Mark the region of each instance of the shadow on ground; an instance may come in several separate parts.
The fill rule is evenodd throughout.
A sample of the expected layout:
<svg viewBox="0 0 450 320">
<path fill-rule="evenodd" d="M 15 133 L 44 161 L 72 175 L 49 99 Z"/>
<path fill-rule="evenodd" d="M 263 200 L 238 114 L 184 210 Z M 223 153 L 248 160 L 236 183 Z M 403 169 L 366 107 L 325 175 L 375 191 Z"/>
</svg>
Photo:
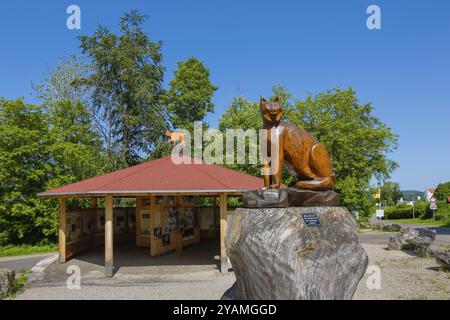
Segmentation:
<svg viewBox="0 0 450 320">
<path fill-rule="evenodd" d="M 182 269 L 188 272 L 196 270 L 219 270 L 219 259 L 220 249 L 218 240 L 204 240 L 198 244 L 186 247 L 180 253 L 170 252 L 151 258 L 149 248 L 143 247 L 137 247 L 133 244 L 122 244 L 114 246 L 114 260 L 115 274 L 119 273 L 132 274 L 147 274 L 163 272 L 167 274 L 180 272 Z M 63 274 L 69 265 L 76 265 L 80 267 L 81 271 L 85 274 L 93 271 L 104 272 L 104 247 L 97 247 L 75 256 L 70 259 L 64 264 L 56 263 L 49 267 L 49 272 Z"/>
</svg>

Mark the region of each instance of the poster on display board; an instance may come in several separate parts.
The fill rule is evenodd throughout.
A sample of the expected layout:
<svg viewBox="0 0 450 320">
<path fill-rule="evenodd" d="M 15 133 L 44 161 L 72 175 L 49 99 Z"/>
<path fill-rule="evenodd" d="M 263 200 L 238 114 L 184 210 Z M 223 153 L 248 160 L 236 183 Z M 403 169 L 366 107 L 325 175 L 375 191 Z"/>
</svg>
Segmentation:
<svg viewBox="0 0 450 320">
<path fill-rule="evenodd" d="M 170 207 L 169 209 L 168 207 L 168 217 L 169 231 L 174 231 L 178 229 L 179 228 L 178 223 L 179 225 L 179 216 L 178 209 L 174 207 Z"/>
<path fill-rule="evenodd" d="M 80 238 L 81 234 L 81 217 L 79 212 L 72 212 L 74 213 L 70 213 L 66 219 L 67 240 L 68 243 L 76 241 Z"/>
<path fill-rule="evenodd" d="M 161 227 L 156 227 L 158 228 L 154 228 L 154 240 L 160 240 L 162 237 Z"/>
<path fill-rule="evenodd" d="M 163 235 L 162 238 L 162 242 L 163 246 L 167 246 L 170 245 L 170 233 L 167 233 Z"/>
<path fill-rule="evenodd" d="M 194 236 L 194 229 L 196 221 L 196 208 L 184 208 L 184 214 L 180 220 L 180 231 L 182 235 L 182 238 L 185 239 L 190 238 Z"/>
<path fill-rule="evenodd" d="M 157 227 L 161 227 L 161 212 L 159 211 L 155 211 L 154 214 L 154 226 Z"/>
<path fill-rule="evenodd" d="M 140 215 L 141 213 L 141 235 L 150 235 L 150 214 L 149 210 L 141 210 Z"/>
</svg>

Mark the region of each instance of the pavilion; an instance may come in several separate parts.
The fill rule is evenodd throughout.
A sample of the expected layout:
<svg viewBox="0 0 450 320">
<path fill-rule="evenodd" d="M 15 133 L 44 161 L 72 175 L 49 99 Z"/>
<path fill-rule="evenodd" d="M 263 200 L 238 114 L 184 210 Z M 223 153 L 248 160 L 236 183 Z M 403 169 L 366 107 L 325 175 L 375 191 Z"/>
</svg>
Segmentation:
<svg viewBox="0 0 450 320">
<path fill-rule="evenodd" d="M 181 251 L 184 246 L 197 243 L 204 237 L 220 239 L 220 272 L 228 272 L 228 260 L 225 249 L 224 240 L 227 227 L 227 217 L 231 212 L 227 206 L 227 196 L 241 196 L 245 191 L 263 187 L 263 179 L 233 170 L 203 162 L 194 164 L 190 157 L 181 164 L 175 164 L 169 156 L 131 167 L 43 192 L 37 196 L 60 199 L 59 228 L 59 261 L 64 264 L 71 256 L 100 244 L 105 246 L 105 274 L 110 277 L 114 275 L 113 244 L 122 241 L 136 241 L 136 245 L 148 247 L 152 256 L 171 251 Z M 69 209 L 66 202 L 71 198 L 92 198 L 92 209 Z M 136 206 L 132 208 L 114 208 L 114 198 L 136 198 Z M 210 197 L 214 199 L 214 208 L 199 208 L 193 200 L 199 197 Z M 218 216 L 220 223 L 215 218 L 214 212 L 216 199 L 220 199 Z M 98 200 L 104 199 L 104 208 L 98 207 Z M 219 226 L 215 237 L 214 226 Z"/>
</svg>

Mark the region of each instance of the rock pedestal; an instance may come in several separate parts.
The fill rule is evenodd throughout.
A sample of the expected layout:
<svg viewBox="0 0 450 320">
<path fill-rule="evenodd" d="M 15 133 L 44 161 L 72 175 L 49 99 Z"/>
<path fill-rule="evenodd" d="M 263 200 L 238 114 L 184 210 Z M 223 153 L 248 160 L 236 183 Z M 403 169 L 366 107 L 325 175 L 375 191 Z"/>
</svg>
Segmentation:
<svg viewBox="0 0 450 320">
<path fill-rule="evenodd" d="M 340 207 L 291 207 L 287 208 L 240 208 L 236 210 L 232 222 L 229 226 L 225 241 L 227 253 L 237 279 L 236 283 L 227 294 L 225 298 L 244 299 L 351 299 L 361 278 L 364 274 L 368 263 L 368 258 L 358 239 L 356 232 L 356 224 L 348 209 Z"/>
</svg>

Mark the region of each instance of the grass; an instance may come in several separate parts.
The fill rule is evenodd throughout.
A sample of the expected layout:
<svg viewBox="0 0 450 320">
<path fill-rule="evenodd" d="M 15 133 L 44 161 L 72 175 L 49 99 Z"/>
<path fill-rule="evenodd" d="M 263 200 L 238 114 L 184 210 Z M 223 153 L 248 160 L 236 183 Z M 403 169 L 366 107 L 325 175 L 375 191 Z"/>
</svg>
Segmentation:
<svg viewBox="0 0 450 320">
<path fill-rule="evenodd" d="M 20 245 L 18 246 L 14 245 L 0 246 L 0 257 L 13 256 L 28 255 L 40 253 L 44 253 L 53 252 L 57 251 L 58 247 L 56 244 L 52 244 L 48 245 Z"/>
<path fill-rule="evenodd" d="M 27 275 L 31 273 L 31 270 L 22 270 L 16 277 L 12 283 L 6 295 L 1 295 L 0 293 L 0 300 L 8 298 L 13 298 L 18 294 L 22 292 L 27 282 Z"/>
<path fill-rule="evenodd" d="M 412 219 L 397 219 L 385 220 L 383 221 L 394 223 L 413 224 L 419 225 L 434 226 L 440 227 L 445 226 L 449 226 L 449 225 L 448 221 L 441 220 L 437 220 L 435 221 L 431 219 L 422 220 L 417 218 L 415 219 L 410 218 Z"/>
</svg>

